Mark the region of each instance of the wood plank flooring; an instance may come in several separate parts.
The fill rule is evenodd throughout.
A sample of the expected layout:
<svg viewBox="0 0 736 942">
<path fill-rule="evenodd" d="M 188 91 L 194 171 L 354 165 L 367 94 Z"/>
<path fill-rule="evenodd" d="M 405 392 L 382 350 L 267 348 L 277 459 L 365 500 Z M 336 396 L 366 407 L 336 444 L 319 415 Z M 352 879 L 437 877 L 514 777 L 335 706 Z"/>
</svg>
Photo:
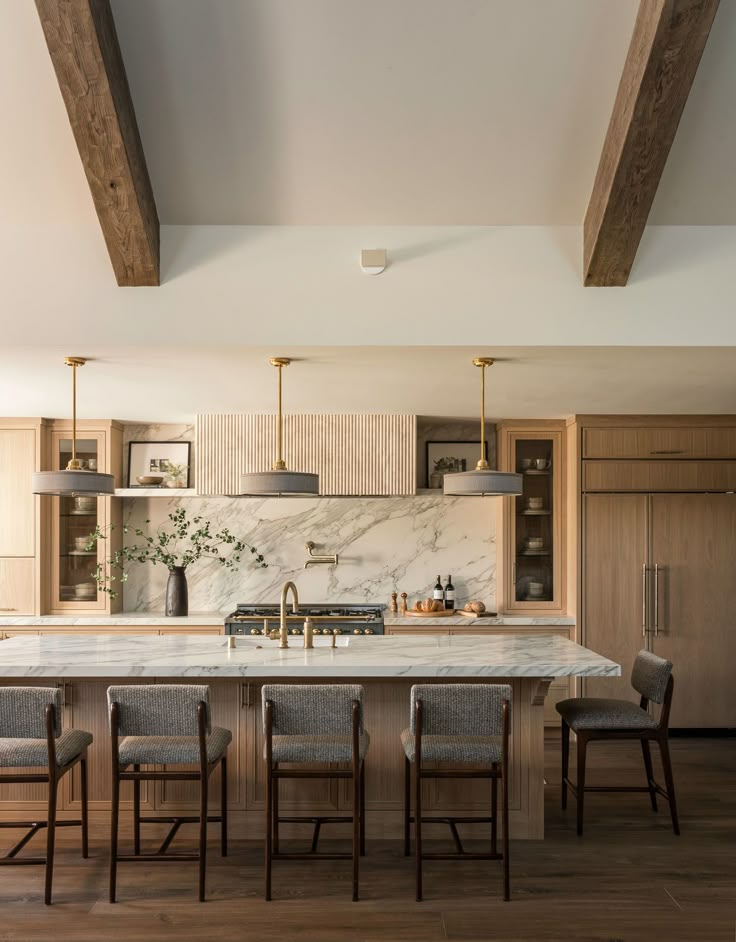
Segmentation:
<svg viewBox="0 0 736 942">
<path fill-rule="evenodd" d="M 218 856 L 215 826 L 211 837 L 207 904 L 196 903 L 196 864 L 120 865 L 118 904 L 107 904 L 107 832 L 93 831 L 89 861 L 79 859 L 77 833 L 63 830 L 57 855 L 53 907 L 42 904 L 42 867 L 0 869 L 0 941 L 5 942 L 126 942 L 228 940 L 323 942 L 434 942 L 440 940 L 523 942 L 631 942 L 735 942 L 736 922 L 736 740 L 675 740 L 672 748 L 683 836 L 673 837 L 666 808 L 653 815 L 646 795 L 591 795 L 586 798 L 586 835 L 578 840 L 574 827 L 574 801 L 564 815 L 559 808 L 559 743 L 547 743 L 547 840 L 512 842 L 512 902 L 502 903 L 500 866 L 486 862 L 430 862 L 425 865 L 425 902 L 418 904 L 413 899 L 413 866 L 395 842 L 370 843 L 362 866 L 360 903 L 350 902 L 350 865 L 343 862 L 276 862 L 274 870 L 274 902 L 267 904 L 262 900 L 262 844 L 231 833 L 231 855 L 225 862 Z M 589 747 L 589 783 L 641 783 L 643 776 L 638 745 L 605 743 Z M 190 826 L 177 842 L 179 850 L 194 843 L 196 829 Z M 11 845 L 17 832 L 0 833 L 3 849 Z"/>
</svg>

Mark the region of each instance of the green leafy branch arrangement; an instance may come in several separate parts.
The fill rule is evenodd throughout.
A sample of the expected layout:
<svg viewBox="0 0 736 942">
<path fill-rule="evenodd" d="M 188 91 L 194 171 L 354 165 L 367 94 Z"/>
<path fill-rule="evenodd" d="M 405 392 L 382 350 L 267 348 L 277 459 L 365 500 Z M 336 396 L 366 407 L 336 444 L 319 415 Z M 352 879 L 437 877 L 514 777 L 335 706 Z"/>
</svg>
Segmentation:
<svg viewBox="0 0 736 942">
<path fill-rule="evenodd" d="M 182 507 L 168 514 L 171 527 L 160 526 L 154 533 L 124 524 L 121 531 L 125 534 L 134 534 L 138 541 L 130 545 L 124 545 L 103 563 L 98 564 L 92 575 L 100 591 L 106 592 L 113 598 L 118 598 L 117 586 L 126 582 L 128 578 L 127 566 L 131 563 L 143 563 L 162 564 L 171 571 L 174 567 L 186 568 L 202 558 L 215 559 L 224 569 L 237 569 L 245 553 L 249 553 L 256 568 L 267 568 L 264 556 L 253 546 L 237 538 L 226 528 L 213 534 L 211 523 L 200 516 L 189 517 Z M 99 541 L 106 539 L 107 534 L 116 528 L 113 523 L 103 529 L 98 525 L 92 533 L 86 546 L 87 551 L 95 550 Z M 147 526 L 151 520 L 145 520 Z"/>
</svg>

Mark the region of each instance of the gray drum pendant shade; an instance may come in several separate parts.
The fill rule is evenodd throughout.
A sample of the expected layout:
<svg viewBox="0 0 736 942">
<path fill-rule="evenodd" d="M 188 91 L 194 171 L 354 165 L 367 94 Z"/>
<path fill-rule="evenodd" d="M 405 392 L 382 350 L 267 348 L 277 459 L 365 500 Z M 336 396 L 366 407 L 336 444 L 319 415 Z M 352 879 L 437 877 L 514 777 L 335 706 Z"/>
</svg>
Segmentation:
<svg viewBox="0 0 736 942">
<path fill-rule="evenodd" d="M 446 473 L 443 480 L 444 494 L 450 496 L 517 496 L 522 494 L 523 486 L 523 478 L 521 474 L 510 472 L 503 472 L 491 469 L 485 457 L 485 368 L 494 364 L 493 358 L 473 358 L 473 365 L 481 369 L 481 383 L 480 458 L 474 471 Z"/>
<path fill-rule="evenodd" d="M 83 358 L 77 357 L 66 357 L 64 361 L 66 365 L 71 366 L 73 371 L 72 451 L 72 457 L 65 470 L 35 472 L 32 476 L 32 490 L 34 494 L 58 496 L 106 496 L 114 494 L 114 475 L 82 469 L 80 461 L 76 457 L 76 369 L 87 361 Z"/>
<path fill-rule="evenodd" d="M 291 471 L 287 469 L 283 456 L 282 369 L 291 363 L 289 358 L 275 357 L 270 359 L 271 365 L 278 368 L 278 413 L 277 436 L 277 457 L 272 466 L 271 470 L 241 474 L 240 481 L 239 496 L 260 496 L 289 497 L 314 496 L 319 494 L 319 477 L 315 473 Z"/>
</svg>

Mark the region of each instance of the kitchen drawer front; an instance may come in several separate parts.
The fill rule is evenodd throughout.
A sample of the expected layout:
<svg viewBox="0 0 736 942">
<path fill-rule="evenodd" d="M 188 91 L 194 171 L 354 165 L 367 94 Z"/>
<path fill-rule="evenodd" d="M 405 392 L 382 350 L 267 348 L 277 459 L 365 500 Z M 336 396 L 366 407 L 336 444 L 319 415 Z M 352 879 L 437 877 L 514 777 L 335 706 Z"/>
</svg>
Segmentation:
<svg viewBox="0 0 736 942">
<path fill-rule="evenodd" d="M 653 459 L 674 460 L 686 458 L 695 459 L 713 459 L 736 458 L 736 428 L 681 428 L 586 428 L 583 432 L 583 458 L 602 459 Z"/>
<path fill-rule="evenodd" d="M 661 460 L 657 461 L 583 461 L 583 491 L 588 492 L 674 492 L 725 491 L 736 490 L 736 461 L 684 461 Z"/>
<path fill-rule="evenodd" d="M 35 597 L 34 589 L 35 577 L 35 559 L 31 557 L 5 557 L 0 559 L 0 615 L 12 616 L 19 615 L 34 615 Z"/>
</svg>

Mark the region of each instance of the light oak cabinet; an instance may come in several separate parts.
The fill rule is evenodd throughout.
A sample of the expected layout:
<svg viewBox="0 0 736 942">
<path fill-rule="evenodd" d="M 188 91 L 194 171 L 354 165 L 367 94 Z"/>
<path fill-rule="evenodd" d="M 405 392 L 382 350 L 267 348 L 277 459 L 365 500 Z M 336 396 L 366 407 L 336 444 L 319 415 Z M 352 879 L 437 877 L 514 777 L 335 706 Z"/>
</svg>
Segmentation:
<svg viewBox="0 0 736 942">
<path fill-rule="evenodd" d="M 499 498 L 499 551 L 497 557 L 498 612 L 557 615 L 566 614 L 566 488 L 566 438 L 564 422 L 503 422 L 498 427 L 499 468 L 504 471 L 521 473 L 523 482 L 523 492 L 520 496 Z"/>
<path fill-rule="evenodd" d="M 35 613 L 35 572 L 36 562 L 33 557 L 5 557 L 0 559 L 0 616 L 31 615 Z"/>
</svg>

